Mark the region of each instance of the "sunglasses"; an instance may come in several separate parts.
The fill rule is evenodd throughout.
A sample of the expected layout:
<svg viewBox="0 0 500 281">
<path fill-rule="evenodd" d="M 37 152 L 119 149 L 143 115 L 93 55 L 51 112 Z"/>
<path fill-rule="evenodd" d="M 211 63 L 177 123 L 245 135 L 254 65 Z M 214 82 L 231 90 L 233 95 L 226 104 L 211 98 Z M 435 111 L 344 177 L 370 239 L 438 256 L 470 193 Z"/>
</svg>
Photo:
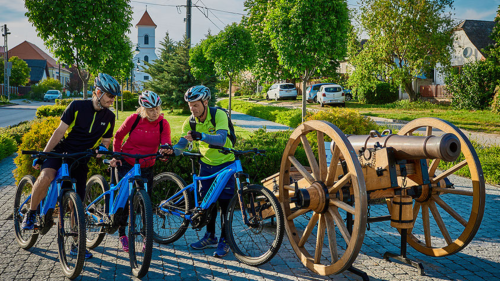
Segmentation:
<svg viewBox="0 0 500 281">
<path fill-rule="evenodd" d="M 105 93 L 108 98 L 110 99 L 114 99 L 116 96 L 109 93 Z"/>
</svg>

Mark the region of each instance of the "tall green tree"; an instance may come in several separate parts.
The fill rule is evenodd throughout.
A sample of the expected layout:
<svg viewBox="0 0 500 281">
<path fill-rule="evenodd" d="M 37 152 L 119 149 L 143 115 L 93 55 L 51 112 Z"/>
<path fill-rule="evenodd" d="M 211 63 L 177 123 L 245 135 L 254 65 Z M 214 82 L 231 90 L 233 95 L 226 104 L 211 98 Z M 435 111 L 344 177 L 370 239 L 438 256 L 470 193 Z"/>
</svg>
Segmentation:
<svg viewBox="0 0 500 281">
<path fill-rule="evenodd" d="M 28 65 L 24 60 L 20 59 L 16 56 L 9 57 L 9 62 L 12 62 L 12 68 L 9 83 L 12 86 L 22 86 L 26 85 L 29 81 L 30 75 L 30 69 Z M 4 70 L 4 61 L 2 57 L 0 60 L 0 75 L 3 84 Z"/>
<path fill-rule="evenodd" d="M 295 77 L 303 81 L 302 93 L 305 93 L 306 85 L 310 78 L 324 70 L 331 69 L 332 61 L 344 60 L 347 49 L 347 33 L 350 23 L 346 0 L 277 0 L 268 12 L 265 22 L 265 31 L 271 39 L 271 44 L 278 56 L 279 63 Z M 306 99 L 302 98 L 302 115 L 304 120 L 306 112 Z"/>
<path fill-rule="evenodd" d="M 184 100 L 184 94 L 187 89 L 195 85 L 202 84 L 191 73 L 191 68 L 189 64 L 189 41 L 184 37 L 183 41 L 176 42 L 172 40 L 167 33 L 165 38 L 160 44 L 160 57 L 149 65 L 148 69 L 142 70 L 151 76 L 150 80 L 144 84 L 145 88 L 152 90 L 157 93 L 162 95 L 162 99 L 167 105 L 183 109 L 183 112 L 188 113 L 189 109 L 188 105 Z M 213 89 L 213 82 L 204 84 L 208 87 Z"/>
<path fill-rule="evenodd" d="M 410 0 L 406 1 L 392 0 L 361 0 L 358 16 L 361 28 L 358 32 L 365 32 L 371 38 L 361 47 L 351 48 L 349 54 L 350 63 L 355 67 L 355 73 L 359 71 L 349 83 L 358 86 L 363 85 L 363 79 L 377 75 L 383 80 L 391 80 L 395 85 L 403 85 L 412 102 L 418 98 L 412 86 L 416 78 L 434 68 L 437 63 L 445 66 L 449 65 L 453 40 L 452 30 L 455 25 L 450 11 L 452 7 L 453 0 Z"/>
<path fill-rule="evenodd" d="M 207 33 L 207 37 L 194 47 L 189 50 L 190 55 L 189 60 L 189 64 L 191 68 L 191 72 L 196 79 L 200 80 L 202 84 L 206 83 L 209 81 L 213 81 L 216 75 L 214 63 L 207 57 L 207 51 L 210 45 L 213 41 L 215 37 Z"/>
<path fill-rule="evenodd" d="M 43 39 L 46 46 L 60 62 L 71 65 L 75 64 L 79 74 L 84 84 L 84 98 L 87 94 L 87 85 L 91 73 L 105 72 L 116 77 L 120 74 L 120 70 L 127 67 L 132 59 L 132 54 L 126 38 L 126 33 L 130 32 L 132 16 L 132 10 L 128 0 L 81 0 L 75 1 L 53 0 L 25 0 L 25 6 L 28 11 L 26 15 L 28 19 L 35 27 L 39 37 Z"/>
<path fill-rule="evenodd" d="M 490 37 L 495 43 L 495 44 L 487 47 L 486 50 L 487 55 L 487 59 L 490 63 L 498 68 L 500 68 L 500 6 L 499 6 L 497 11 L 497 15 L 495 19 L 495 25 L 490 36 Z M 496 81 L 496 85 L 500 85 L 500 81 Z"/>
<path fill-rule="evenodd" d="M 216 72 L 219 77 L 224 77 L 229 78 L 229 115 L 231 115 L 231 93 L 232 81 L 235 76 L 242 71 L 250 69 L 253 65 L 256 59 L 255 46 L 250 33 L 243 25 L 234 23 L 233 24 L 226 26 L 224 30 L 219 33 L 213 40 L 210 40 L 210 44 L 206 52 L 208 59 L 212 61 Z"/>
</svg>

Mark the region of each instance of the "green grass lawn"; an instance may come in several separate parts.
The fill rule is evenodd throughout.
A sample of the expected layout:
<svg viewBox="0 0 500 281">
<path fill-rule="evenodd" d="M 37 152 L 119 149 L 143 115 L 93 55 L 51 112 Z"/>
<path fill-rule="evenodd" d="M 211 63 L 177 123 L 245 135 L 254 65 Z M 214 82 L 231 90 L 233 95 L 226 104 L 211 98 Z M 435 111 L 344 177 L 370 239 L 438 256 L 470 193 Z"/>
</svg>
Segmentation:
<svg viewBox="0 0 500 281">
<path fill-rule="evenodd" d="M 164 112 L 164 118 L 169 122 L 171 130 L 171 134 L 172 138 L 178 137 L 182 137 L 181 131 L 182 133 L 182 126 L 184 122 L 190 115 L 186 114 L 180 114 L 181 110 L 176 110 L 172 113 L 168 113 L 165 109 Z M 114 135 L 118 129 L 125 120 L 126 118 L 136 112 L 134 111 L 118 111 L 118 118 L 115 123 Z M 246 139 L 253 133 L 235 125 L 235 129 L 237 137 Z"/>
</svg>

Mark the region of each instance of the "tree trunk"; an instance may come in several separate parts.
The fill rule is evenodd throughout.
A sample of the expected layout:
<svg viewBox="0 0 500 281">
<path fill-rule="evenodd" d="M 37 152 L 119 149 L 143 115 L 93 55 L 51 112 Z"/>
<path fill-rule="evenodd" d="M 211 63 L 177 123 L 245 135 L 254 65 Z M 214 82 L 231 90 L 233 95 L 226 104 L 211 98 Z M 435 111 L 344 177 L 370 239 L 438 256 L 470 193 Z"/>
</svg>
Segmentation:
<svg viewBox="0 0 500 281">
<path fill-rule="evenodd" d="M 302 122 L 305 122 L 305 118 L 307 110 L 306 109 L 306 99 L 307 101 L 306 93 L 306 89 L 307 77 L 304 77 L 304 79 L 302 79 Z"/>
<path fill-rule="evenodd" d="M 412 80 L 404 82 L 404 84 L 405 90 L 409 96 L 410 100 L 410 102 L 413 102 L 417 100 L 416 94 L 414 90 L 413 89 L 412 84 Z"/>
<path fill-rule="evenodd" d="M 229 76 L 229 102 L 228 106 L 229 118 L 231 118 L 231 100 L 232 92 L 231 94 L 232 88 L 232 78 L 233 77 Z"/>
<path fill-rule="evenodd" d="M 76 69 L 78 69 L 78 73 L 83 83 L 83 99 L 86 100 L 87 98 L 87 87 L 90 76 L 90 74 L 86 71 L 79 68 Z"/>
</svg>

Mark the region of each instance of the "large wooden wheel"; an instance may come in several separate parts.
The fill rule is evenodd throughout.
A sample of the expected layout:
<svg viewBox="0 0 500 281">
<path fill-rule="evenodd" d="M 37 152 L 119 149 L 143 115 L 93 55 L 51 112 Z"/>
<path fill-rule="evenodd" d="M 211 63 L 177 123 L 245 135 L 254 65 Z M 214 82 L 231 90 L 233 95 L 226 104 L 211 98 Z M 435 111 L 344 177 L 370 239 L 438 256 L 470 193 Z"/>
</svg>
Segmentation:
<svg viewBox="0 0 500 281">
<path fill-rule="evenodd" d="M 451 133 L 459 138 L 461 145 L 461 154 L 455 162 L 445 163 L 446 167 L 442 171 L 438 171 L 439 159 L 428 161 L 428 171 L 431 184 L 437 183 L 460 171 L 469 172 L 471 180 L 467 184 L 451 188 L 439 187 L 431 188 L 425 187 L 424 193 L 430 194 L 424 198 L 416 198 L 413 210 L 415 222 L 414 228 L 408 231 L 408 243 L 418 251 L 426 255 L 438 257 L 456 253 L 463 249 L 472 240 L 480 226 L 485 208 L 485 183 L 481 166 L 477 155 L 472 145 L 468 139 L 457 127 L 446 121 L 435 118 L 419 118 L 405 125 L 398 134 L 402 135 L 423 134 L 427 136 L 432 135 L 437 129 L 446 133 Z M 444 216 L 452 218 L 453 224 L 445 224 L 443 220 Z M 471 208 L 456 207 L 452 206 L 454 202 L 461 202 L 461 206 L 465 204 Z M 447 229 L 453 229 L 452 234 Z M 433 220 L 431 220 L 430 214 L 432 214 Z"/>
<path fill-rule="evenodd" d="M 367 197 L 364 177 L 356 153 L 342 131 L 332 124 L 324 121 L 307 121 L 299 126 L 292 134 L 285 149 L 281 164 L 279 183 L 279 199 L 285 215 L 285 226 L 289 240 L 294 250 L 303 264 L 314 272 L 323 275 L 337 274 L 349 268 L 357 257 L 363 242 L 366 227 L 367 215 Z M 290 183 L 290 172 L 292 164 L 303 177 L 299 182 L 299 186 L 306 189 L 310 197 L 310 205 L 298 210 L 292 210 L 291 206 L 296 206 L 290 200 L 294 193 L 294 185 Z M 331 151 L 332 155 L 331 163 L 328 167 L 324 145 L 326 136 L 332 139 Z M 299 146 L 305 151 L 307 158 L 307 163 L 301 163 L 296 153 Z M 314 153 L 307 138 L 309 133 L 309 137 L 317 138 L 318 148 L 318 154 Z M 352 215 L 353 222 L 351 233 L 343 220 L 347 215 Z M 328 250 L 322 251 L 326 240 Z M 310 173 L 306 167 L 310 167 Z"/>
</svg>

